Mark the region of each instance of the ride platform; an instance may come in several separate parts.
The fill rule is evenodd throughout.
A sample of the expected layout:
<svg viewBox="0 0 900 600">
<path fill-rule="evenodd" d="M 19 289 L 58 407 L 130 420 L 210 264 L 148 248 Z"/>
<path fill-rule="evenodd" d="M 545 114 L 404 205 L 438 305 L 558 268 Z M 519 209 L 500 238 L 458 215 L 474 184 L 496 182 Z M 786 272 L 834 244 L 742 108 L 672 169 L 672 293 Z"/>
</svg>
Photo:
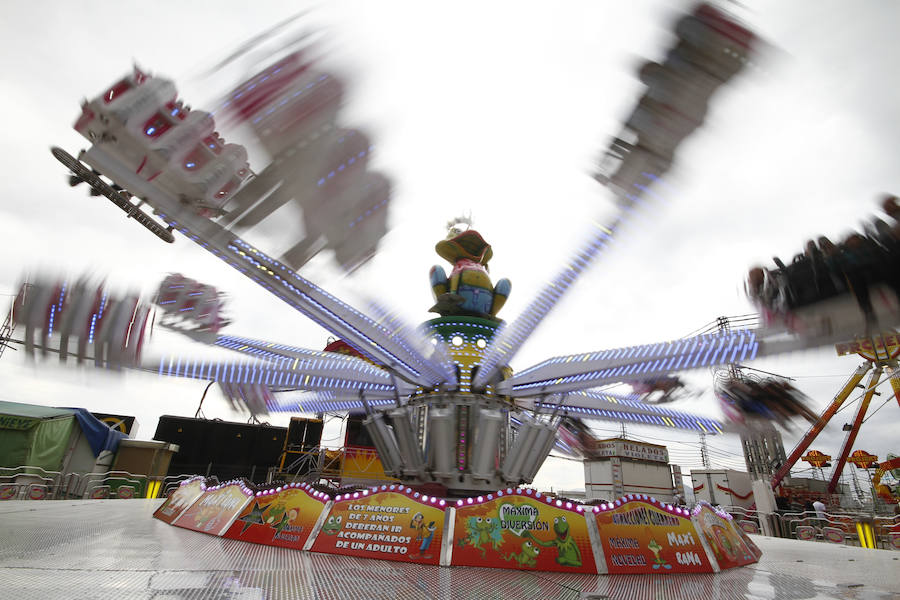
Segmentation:
<svg viewBox="0 0 900 600">
<path fill-rule="evenodd" d="M 163 500 L 7 501 L 0 505 L 0 577 L 6 598 L 59 598 L 326 599 L 525 598 L 560 599 L 783 598 L 900 599 L 900 553 L 758 536 L 751 536 L 764 553 L 758 563 L 713 574 L 637 575 L 584 575 L 463 567 L 445 567 L 384 561 L 272 547 L 223 538 L 171 526 L 151 516 Z"/>
</svg>

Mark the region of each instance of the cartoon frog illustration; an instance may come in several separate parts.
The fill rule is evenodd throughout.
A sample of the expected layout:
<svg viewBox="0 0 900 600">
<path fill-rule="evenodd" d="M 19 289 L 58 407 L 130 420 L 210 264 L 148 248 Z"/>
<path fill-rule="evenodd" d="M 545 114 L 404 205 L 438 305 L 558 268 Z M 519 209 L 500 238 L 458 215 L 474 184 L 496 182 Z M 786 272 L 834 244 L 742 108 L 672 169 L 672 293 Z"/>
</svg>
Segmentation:
<svg viewBox="0 0 900 600">
<path fill-rule="evenodd" d="M 481 552 L 482 557 L 486 557 L 486 549 L 483 545 L 490 544 L 492 549 L 496 550 L 502 541 L 499 531 L 499 523 L 496 519 L 488 517 L 470 517 L 466 523 L 467 535 L 459 539 L 456 543 L 460 546 L 468 544 Z"/>
<path fill-rule="evenodd" d="M 537 539 L 531 532 L 526 530 L 522 536 L 532 540 L 537 544 L 543 547 L 556 547 L 558 555 L 555 561 L 559 564 L 565 566 L 578 567 L 582 566 L 582 559 L 580 551 L 575 541 L 569 534 L 569 525 L 565 516 L 555 517 L 553 528 L 556 536 L 553 540 L 544 541 Z"/>
<path fill-rule="evenodd" d="M 510 561 L 515 561 L 520 569 L 522 566 L 535 567 L 537 566 L 536 558 L 540 553 L 539 549 L 534 546 L 530 541 L 525 541 L 522 545 L 519 553 L 510 553 L 501 557 L 505 560 Z"/>
<path fill-rule="evenodd" d="M 672 567 L 666 560 L 660 557 L 659 552 L 663 549 L 653 537 L 647 547 L 655 556 L 652 567 L 654 570 L 662 568 L 671 569 Z"/>
<path fill-rule="evenodd" d="M 342 518 L 340 515 L 336 516 L 332 515 L 328 517 L 326 523 L 322 527 L 322 531 L 328 535 L 334 535 L 338 533 L 341 529 L 342 525 Z"/>
</svg>

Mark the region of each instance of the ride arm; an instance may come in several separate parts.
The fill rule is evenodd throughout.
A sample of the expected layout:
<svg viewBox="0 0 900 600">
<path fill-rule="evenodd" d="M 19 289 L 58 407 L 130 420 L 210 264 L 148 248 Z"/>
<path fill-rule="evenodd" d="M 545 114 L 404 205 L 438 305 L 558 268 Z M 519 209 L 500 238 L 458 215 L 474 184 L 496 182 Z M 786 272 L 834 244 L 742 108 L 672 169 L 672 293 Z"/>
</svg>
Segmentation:
<svg viewBox="0 0 900 600">
<path fill-rule="evenodd" d="M 104 148 L 95 144 L 85 154 L 84 160 L 101 172 L 107 174 L 137 196 L 147 199 L 166 223 L 275 295 L 376 362 L 395 372 L 401 379 L 427 387 L 435 387 L 443 383 L 455 383 L 455 373 L 450 364 L 428 359 L 418 348 L 428 345 L 424 339 L 414 341 L 380 326 L 376 321 L 302 277 L 287 266 L 258 250 L 215 221 L 199 216 L 147 181 L 121 168 L 118 159 Z"/>
<path fill-rule="evenodd" d="M 803 453 L 820 433 L 860 382 L 865 373 L 872 368 L 872 363 L 868 362 L 861 364 L 834 398 L 830 405 L 825 409 L 818 419 L 810 428 L 793 450 L 784 463 L 773 476 L 771 482 L 772 489 L 776 489 Z"/>
</svg>

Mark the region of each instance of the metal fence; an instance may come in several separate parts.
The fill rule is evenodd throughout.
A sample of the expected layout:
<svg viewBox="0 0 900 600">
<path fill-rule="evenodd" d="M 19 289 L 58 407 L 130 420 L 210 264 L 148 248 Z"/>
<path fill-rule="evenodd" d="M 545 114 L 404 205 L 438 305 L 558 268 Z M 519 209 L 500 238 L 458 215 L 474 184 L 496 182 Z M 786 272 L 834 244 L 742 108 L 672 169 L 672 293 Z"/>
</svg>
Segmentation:
<svg viewBox="0 0 900 600">
<path fill-rule="evenodd" d="M 839 511 L 825 512 L 822 518 L 814 511 L 763 513 L 739 507 L 722 507 L 733 517 L 736 524 L 748 533 L 770 534 L 777 537 L 874 548 L 900 550 L 900 514 L 890 515 L 881 515 L 863 511 Z"/>
<path fill-rule="evenodd" d="M 136 474 L 124 471 L 115 471 L 82 473 L 51 471 L 32 466 L 0 467 L 0 500 L 46 500 L 127 498 L 153 498 L 165 495 L 190 475 L 169 476 L 164 478 L 151 478 L 144 474 Z"/>
</svg>

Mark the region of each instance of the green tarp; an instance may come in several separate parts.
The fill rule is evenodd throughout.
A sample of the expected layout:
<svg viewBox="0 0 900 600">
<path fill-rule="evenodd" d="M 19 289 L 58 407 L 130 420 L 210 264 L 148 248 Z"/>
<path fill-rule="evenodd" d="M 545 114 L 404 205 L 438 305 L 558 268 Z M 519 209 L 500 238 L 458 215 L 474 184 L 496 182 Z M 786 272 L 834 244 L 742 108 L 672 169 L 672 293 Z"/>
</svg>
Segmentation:
<svg viewBox="0 0 900 600">
<path fill-rule="evenodd" d="M 6 402 L 0 402 L 0 467 L 36 466 L 49 471 L 55 471 L 60 469 L 69 444 L 75 421 L 74 413 L 70 410 Z"/>
</svg>

